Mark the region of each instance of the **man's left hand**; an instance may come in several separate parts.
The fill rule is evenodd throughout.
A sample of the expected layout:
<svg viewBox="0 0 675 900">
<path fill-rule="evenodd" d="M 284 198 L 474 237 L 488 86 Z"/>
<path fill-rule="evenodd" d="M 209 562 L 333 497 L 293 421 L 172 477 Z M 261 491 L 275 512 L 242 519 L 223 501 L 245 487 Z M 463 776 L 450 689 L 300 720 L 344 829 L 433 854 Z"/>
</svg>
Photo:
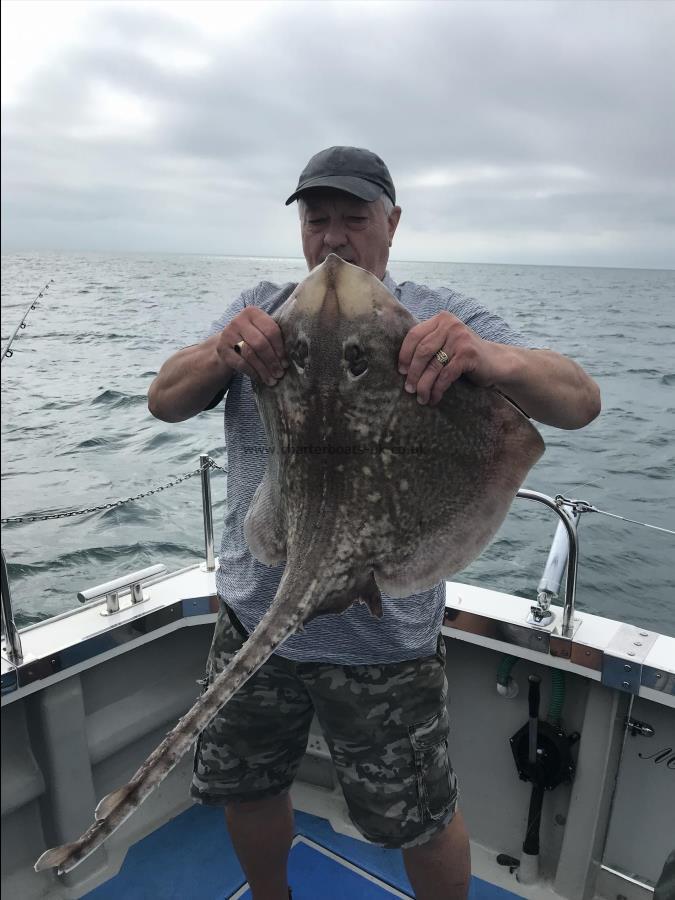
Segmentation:
<svg viewBox="0 0 675 900">
<path fill-rule="evenodd" d="M 443 311 L 412 328 L 405 337 L 399 355 L 399 372 L 407 375 L 405 389 L 410 393 L 416 393 L 419 403 L 434 405 L 438 403 L 447 389 L 462 374 L 477 385 L 485 387 L 493 386 L 499 378 L 497 360 L 501 347 L 483 339 L 451 313 Z M 444 366 L 435 354 L 442 350 L 449 360 Z"/>
<path fill-rule="evenodd" d="M 484 340 L 452 314 L 445 311 L 413 327 L 405 337 L 399 355 L 399 371 L 406 376 L 406 391 L 416 394 L 420 404 L 437 405 L 453 382 L 463 375 L 479 387 L 495 387 L 512 400 L 530 417 L 542 423 L 568 429 L 582 428 L 598 415 L 601 405 L 599 388 L 592 378 L 575 362 L 549 349 L 528 349 Z M 445 364 L 435 356 L 441 349 L 449 361 Z"/>
</svg>

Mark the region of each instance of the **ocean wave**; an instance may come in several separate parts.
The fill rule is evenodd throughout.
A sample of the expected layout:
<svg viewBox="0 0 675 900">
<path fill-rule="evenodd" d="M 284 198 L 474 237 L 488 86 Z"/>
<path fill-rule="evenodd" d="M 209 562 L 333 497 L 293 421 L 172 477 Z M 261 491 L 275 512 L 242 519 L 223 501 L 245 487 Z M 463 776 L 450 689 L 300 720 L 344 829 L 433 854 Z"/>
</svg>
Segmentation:
<svg viewBox="0 0 675 900">
<path fill-rule="evenodd" d="M 96 532 L 108 530 L 112 527 L 116 527 L 127 524 L 134 525 L 150 524 L 154 520 L 163 519 L 164 513 L 154 509 L 149 509 L 143 500 L 112 507 L 96 514 L 98 521 L 95 527 Z"/>
<path fill-rule="evenodd" d="M 185 440 L 185 436 L 177 431 L 171 432 L 166 431 L 153 435 L 152 437 L 144 442 L 142 450 L 152 450 L 159 449 L 169 445 L 183 442 Z"/>
<path fill-rule="evenodd" d="M 76 450 L 81 450 L 96 449 L 106 447 L 113 447 L 119 442 L 122 436 L 120 434 L 113 437 L 98 436 L 85 439 L 76 444 L 74 448 Z M 70 451 L 65 451 L 66 453 Z"/>
<path fill-rule="evenodd" d="M 99 405 L 106 405 L 114 408 L 130 406 L 134 406 L 147 403 L 147 396 L 144 394 L 129 394 L 112 390 L 105 390 L 90 401 L 90 405 L 94 406 Z"/>
<path fill-rule="evenodd" d="M 5 427 L 3 438 L 14 440 L 11 436 L 15 434 L 22 435 L 30 434 L 36 432 L 40 435 L 44 435 L 44 432 L 53 430 L 55 426 L 53 423 L 45 423 L 40 425 L 30 426 L 21 425 L 13 427 Z"/>
<path fill-rule="evenodd" d="M 100 565 L 118 561 L 122 570 L 128 568 L 131 557 L 137 562 L 139 555 L 145 558 L 139 561 L 147 565 L 158 561 L 158 557 L 165 556 L 198 562 L 200 557 L 199 550 L 194 546 L 163 541 L 148 541 L 126 544 L 95 546 L 64 553 L 56 557 L 29 563 L 7 561 L 7 568 L 10 579 L 18 580 L 50 572 L 76 570 L 85 566 Z"/>
<path fill-rule="evenodd" d="M 49 619 L 56 614 L 48 612 L 29 612 L 20 607 L 14 611 L 15 624 L 18 629 L 22 629 L 27 627 Z"/>
<path fill-rule="evenodd" d="M 81 401 L 77 400 L 68 401 L 66 400 L 60 400 L 56 401 L 49 401 L 41 405 L 41 410 L 63 410 L 81 406 Z"/>
</svg>

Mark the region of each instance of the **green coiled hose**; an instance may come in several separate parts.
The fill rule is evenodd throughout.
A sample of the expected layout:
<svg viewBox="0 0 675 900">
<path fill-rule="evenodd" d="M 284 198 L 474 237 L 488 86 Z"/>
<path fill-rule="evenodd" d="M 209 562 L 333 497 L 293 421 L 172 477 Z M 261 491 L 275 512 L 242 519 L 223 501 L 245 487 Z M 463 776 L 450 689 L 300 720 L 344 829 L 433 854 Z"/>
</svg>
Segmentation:
<svg viewBox="0 0 675 900">
<path fill-rule="evenodd" d="M 551 676 L 552 682 L 551 695 L 547 719 L 552 724 L 557 726 L 560 722 L 565 696 L 565 682 L 564 673 L 558 669 L 551 669 Z M 511 676 L 512 669 L 519 660 L 519 657 L 512 655 L 505 655 L 500 662 L 497 673 L 497 683 L 502 686 L 506 687 Z"/>
</svg>

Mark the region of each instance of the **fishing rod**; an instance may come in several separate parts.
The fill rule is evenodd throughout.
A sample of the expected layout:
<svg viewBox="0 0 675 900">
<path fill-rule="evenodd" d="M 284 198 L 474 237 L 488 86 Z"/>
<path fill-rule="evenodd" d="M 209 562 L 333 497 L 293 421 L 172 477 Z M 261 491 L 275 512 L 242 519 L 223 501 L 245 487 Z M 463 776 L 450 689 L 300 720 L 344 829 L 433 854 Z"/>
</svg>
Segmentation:
<svg viewBox="0 0 675 900">
<path fill-rule="evenodd" d="M 27 308 L 21 320 L 17 326 L 2 352 L 0 363 L 4 361 L 5 357 L 11 357 L 13 353 L 11 346 L 19 331 L 26 328 L 26 320 L 30 311 L 34 310 L 38 304 L 38 300 L 43 297 L 44 293 L 48 290 L 50 285 L 54 282 L 54 279 L 50 279 Z"/>
</svg>

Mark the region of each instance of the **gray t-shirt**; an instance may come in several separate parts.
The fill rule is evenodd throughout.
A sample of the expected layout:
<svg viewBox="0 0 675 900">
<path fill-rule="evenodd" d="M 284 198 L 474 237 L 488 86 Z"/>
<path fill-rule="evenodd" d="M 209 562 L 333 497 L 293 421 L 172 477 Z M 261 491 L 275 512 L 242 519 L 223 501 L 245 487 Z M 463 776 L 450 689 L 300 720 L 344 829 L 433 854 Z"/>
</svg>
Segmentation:
<svg viewBox="0 0 675 900">
<path fill-rule="evenodd" d="M 234 611 L 249 632 L 254 629 L 274 598 L 283 570 L 283 565 L 267 567 L 252 557 L 244 536 L 244 519 L 256 489 L 263 477 L 266 466 L 266 435 L 255 404 L 249 377 L 235 374 L 225 397 L 224 423 L 228 465 L 227 488 L 227 506 L 216 581 L 218 593 Z M 295 661 L 318 661 L 344 665 L 391 663 L 434 654 L 443 617 L 445 600 L 445 585 L 440 585 L 407 598 L 392 599 L 383 594 L 383 617 L 374 619 L 365 605 L 355 604 L 341 615 L 329 614 L 313 619 L 302 633 L 291 636 L 276 652 Z M 446 288 L 433 289 L 409 282 L 397 285 L 386 272 L 382 283 L 419 321 L 425 320 L 444 310 L 450 311 L 484 339 L 527 348 L 532 346 L 505 322 L 473 300 Z M 220 332 L 244 307 L 254 305 L 269 313 L 274 312 L 293 291 L 295 284 L 280 286 L 264 281 L 239 296 L 219 320 L 213 323 L 208 336 Z"/>
</svg>

